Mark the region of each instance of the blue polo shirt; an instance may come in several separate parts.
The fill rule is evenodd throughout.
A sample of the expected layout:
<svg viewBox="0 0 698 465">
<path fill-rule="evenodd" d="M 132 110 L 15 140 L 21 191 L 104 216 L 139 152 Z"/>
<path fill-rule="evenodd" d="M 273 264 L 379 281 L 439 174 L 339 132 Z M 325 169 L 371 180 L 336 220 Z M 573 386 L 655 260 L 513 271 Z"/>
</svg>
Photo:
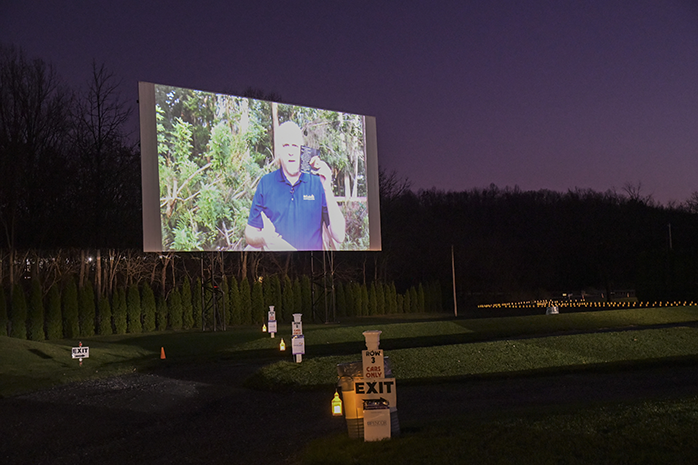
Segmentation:
<svg viewBox="0 0 698 465">
<path fill-rule="evenodd" d="M 325 192 L 319 176 L 303 172 L 295 185 L 291 185 L 283 173 L 283 169 L 279 169 L 262 177 L 259 182 L 253 199 L 248 220 L 250 226 L 263 229 L 262 211 L 272 221 L 278 234 L 290 244 L 299 250 L 322 250 L 322 222 L 329 224 Z"/>
</svg>

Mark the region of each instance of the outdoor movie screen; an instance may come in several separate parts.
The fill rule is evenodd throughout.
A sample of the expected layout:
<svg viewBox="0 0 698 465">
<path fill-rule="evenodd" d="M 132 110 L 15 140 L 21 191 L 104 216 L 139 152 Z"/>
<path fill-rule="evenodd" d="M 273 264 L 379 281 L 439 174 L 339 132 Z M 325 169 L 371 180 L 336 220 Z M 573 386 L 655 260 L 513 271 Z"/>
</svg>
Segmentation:
<svg viewBox="0 0 698 465">
<path fill-rule="evenodd" d="M 381 249 L 376 126 L 374 117 L 150 83 L 139 82 L 139 97 L 142 165 L 144 251 L 280 251 L 311 250 L 364 251 Z"/>
</svg>

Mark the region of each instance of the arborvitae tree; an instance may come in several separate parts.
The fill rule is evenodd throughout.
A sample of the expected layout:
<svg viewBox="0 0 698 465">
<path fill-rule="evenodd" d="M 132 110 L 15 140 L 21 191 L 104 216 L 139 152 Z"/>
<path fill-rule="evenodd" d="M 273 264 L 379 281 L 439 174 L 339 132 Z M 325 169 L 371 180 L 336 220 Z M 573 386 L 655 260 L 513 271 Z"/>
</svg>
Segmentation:
<svg viewBox="0 0 698 465">
<path fill-rule="evenodd" d="M 386 298 L 386 313 L 393 314 L 397 313 L 397 295 L 395 286 L 393 281 L 386 289 L 387 291 Z"/>
<path fill-rule="evenodd" d="M 143 332 L 151 332 L 156 330 L 156 303 L 153 291 L 149 284 L 145 282 L 142 287 L 141 306 L 142 312 Z"/>
<path fill-rule="evenodd" d="M 296 313 L 302 313 L 303 299 L 300 280 L 296 278 L 293 283 L 293 287 L 294 301 L 293 310 L 291 314 Z"/>
<path fill-rule="evenodd" d="M 112 323 L 112 315 L 111 306 L 108 298 L 105 294 L 98 300 L 98 335 L 109 335 L 113 334 Z"/>
<path fill-rule="evenodd" d="M 403 313 L 410 313 L 412 309 L 411 302 L 410 293 L 407 289 L 403 297 Z"/>
<path fill-rule="evenodd" d="M 58 289 L 58 285 L 54 283 L 49 289 L 47 297 L 46 312 L 46 333 L 47 339 L 54 340 L 63 338 L 63 327 L 61 307 L 60 293 Z"/>
<path fill-rule="evenodd" d="M 301 284 L 302 306 L 301 313 L 308 314 L 312 314 L 313 304 L 312 299 L 311 284 L 311 280 L 307 275 L 303 275 L 301 280 Z"/>
<path fill-rule="evenodd" d="M 368 294 L 369 306 L 369 315 L 373 316 L 378 314 L 378 302 L 375 282 L 371 282 L 370 289 Z"/>
<path fill-rule="evenodd" d="M 115 334 L 125 334 L 127 331 L 127 314 L 126 291 L 122 288 L 118 288 L 114 294 L 112 314 L 114 325 L 114 330 Z"/>
<path fill-rule="evenodd" d="M 368 292 L 367 288 L 365 284 L 361 284 L 361 304 L 362 306 L 361 311 L 361 315 L 364 316 L 368 316 L 369 314 L 369 299 Z"/>
<path fill-rule="evenodd" d="M 404 298 L 402 294 L 398 294 L 396 298 L 397 304 L 397 312 L 400 313 L 404 313 Z"/>
<path fill-rule="evenodd" d="M 252 289 L 251 299 L 252 315 L 253 324 L 261 324 L 265 320 L 264 303 L 264 299 L 262 285 L 258 280 L 255 280 Z"/>
<path fill-rule="evenodd" d="M 231 325 L 242 325 L 241 302 L 239 288 L 237 280 L 233 275 L 229 279 L 229 287 L 228 291 L 229 297 L 228 299 L 230 307 L 229 315 L 229 319 L 228 323 Z"/>
<path fill-rule="evenodd" d="M 355 307 L 356 303 L 355 288 L 355 283 L 351 282 L 345 286 L 346 317 L 352 317 L 356 316 L 356 311 Z"/>
<path fill-rule="evenodd" d="M 194 328 L 200 328 L 202 324 L 202 287 L 201 278 L 197 276 L 195 284 L 192 288 L 192 308 L 193 322 Z"/>
<path fill-rule="evenodd" d="M 160 295 L 158 295 L 156 299 L 156 326 L 158 331 L 163 331 L 167 329 L 169 317 L 169 310 L 165 298 Z"/>
<path fill-rule="evenodd" d="M 413 285 L 409 290 L 410 302 L 410 312 L 413 313 L 418 313 L 419 311 L 419 303 L 417 291 Z"/>
<path fill-rule="evenodd" d="M 127 329 L 129 333 L 142 333 L 142 324 L 141 317 L 142 313 L 140 295 L 137 284 L 133 284 L 128 288 L 127 299 Z"/>
<path fill-rule="evenodd" d="M 221 291 L 218 302 L 219 320 L 219 325 L 224 325 L 228 323 L 229 317 L 230 308 L 229 295 L 229 290 L 228 279 L 224 276 L 219 286 Z"/>
<path fill-rule="evenodd" d="M 274 305 L 275 309 L 278 315 L 279 310 L 284 306 L 283 301 L 282 285 L 279 276 L 275 274 L 271 278 L 272 286 L 274 290 L 273 294 L 275 299 L 269 305 Z M 268 305 L 267 309 L 268 311 Z"/>
<path fill-rule="evenodd" d="M 77 287 L 73 276 L 70 276 L 66 284 L 62 294 L 63 333 L 65 338 L 72 339 L 77 338 L 80 332 L 78 310 L 78 296 Z"/>
<path fill-rule="evenodd" d="M 15 284 L 13 289 L 11 311 L 10 321 L 11 323 L 11 331 L 10 336 L 22 339 L 27 339 L 27 306 L 24 291 L 20 284 Z"/>
<path fill-rule="evenodd" d="M 249 282 L 246 278 L 243 278 L 240 283 L 240 297 L 241 305 L 242 325 L 248 325 L 252 324 L 252 308 L 251 291 L 250 287 Z"/>
<path fill-rule="evenodd" d="M 80 332 L 80 336 L 93 336 L 95 332 L 96 309 L 95 304 L 93 286 L 88 280 L 83 287 L 84 288 L 78 290 L 78 304 Z"/>
<path fill-rule="evenodd" d="M 195 327 L 195 322 L 194 318 L 193 309 L 191 287 L 191 283 L 189 277 L 185 276 L 182 285 L 181 297 L 182 299 L 183 323 L 184 329 L 191 329 Z"/>
<path fill-rule="evenodd" d="M 420 282 L 418 286 L 417 293 L 418 308 L 418 312 L 424 312 L 426 311 L 425 300 L 425 292 L 421 282 Z"/>
<path fill-rule="evenodd" d="M 36 341 L 41 341 L 45 340 L 44 325 L 44 308 L 42 291 L 40 282 L 36 278 L 32 280 L 28 309 L 28 318 L 27 322 L 28 334 L 28 339 Z"/>
<path fill-rule="evenodd" d="M 353 283 L 352 290 L 352 297 L 354 308 L 353 307 L 354 316 L 363 316 L 363 301 L 362 286 L 357 283 Z"/>
<path fill-rule="evenodd" d="M 182 316 L 182 308 L 181 295 L 178 289 L 175 288 L 168 297 L 167 304 L 169 311 L 170 321 L 170 325 L 171 329 L 176 330 L 181 330 L 183 325 Z"/>
<path fill-rule="evenodd" d="M 282 302 L 282 308 L 285 312 L 289 312 L 293 313 L 295 308 L 295 297 L 293 293 L 293 283 L 287 275 L 284 279 L 282 294 L 283 297 Z M 275 311 L 279 312 L 280 308 Z"/>
<path fill-rule="evenodd" d="M 387 309 L 386 300 L 386 287 L 383 283 L 379 281 L 376 285 L 376 289 L 377 305 L 378 314 L 382 315 L 388 313 Z"/>
<path fill-rule="evenodd" d="M 338 317 L 342 317 L 346 316 L 346 300 L 344 287 L 343 283 L 339 282 L 336 286 L 336 314 Z"/>
<path fill-rule="evenodd" d="M 7 336 L 7 332 L 8 320 L 6 298 L 4 289 L 2 285 L 0 285 L 0 336 Z"/>
</svg>

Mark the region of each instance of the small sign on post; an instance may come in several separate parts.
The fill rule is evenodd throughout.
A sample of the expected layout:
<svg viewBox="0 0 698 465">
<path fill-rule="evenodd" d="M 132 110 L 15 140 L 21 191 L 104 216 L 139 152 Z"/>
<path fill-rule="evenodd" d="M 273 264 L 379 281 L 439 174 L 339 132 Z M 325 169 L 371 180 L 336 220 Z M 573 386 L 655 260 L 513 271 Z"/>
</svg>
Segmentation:
<svg viewBox="0 0 698 465">
<path fill-rule="evenodd" d="M 302 314 L 296 312 L 293 316 L 294 320 L 292 323 L 292 352 L 296 363 L 301 363 L 302 359 L 302 356 L 305 352 L 305 345 L 304 338 L 302 330 L 302 324 L 301 320 Z"/>
<path fill-rule="evenodd" d="M 84 347 L 82 346 L 82 342 L 80 342 L 78 347 L 73 347 L 72 350 L 72 358 L 75 359 L 79 359 L 79 363 L 81 367 L 82 365 L 82 359 L 87 358 L 89 358 L 89 347 Z"/>
<path fill-rule="evenodd" d="M 271 338 L 275 338 L 275 334 L 277 331 L 277 322 L 275 318 L 275 313 L 274 306 L 269 306 L 268 317 L 268 331 L 270 334 Z"/>
</svg>

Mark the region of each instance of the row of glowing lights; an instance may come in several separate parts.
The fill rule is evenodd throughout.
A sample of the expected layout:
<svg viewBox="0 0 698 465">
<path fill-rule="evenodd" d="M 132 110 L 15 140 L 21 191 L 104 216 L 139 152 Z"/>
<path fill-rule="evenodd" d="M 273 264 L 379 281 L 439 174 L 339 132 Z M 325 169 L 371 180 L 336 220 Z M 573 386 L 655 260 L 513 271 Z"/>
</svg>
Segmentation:
<svg viewBox="0 0 698 465">
<path fill-rule="evenodd" d="M 659 301 L 649 302 L 596 302 L 574 301 L 537 300 L 535 301 L 528 301 L 490 304 L 480 304 L 477 308 L 528 308 L 541 307 L 545 308 L 550 307 L 607 308 L 644 308 L 661 307 L 696 306 L 697 304 L 692 301 L 681 301 L 665 302 Z"/>
</svg>

